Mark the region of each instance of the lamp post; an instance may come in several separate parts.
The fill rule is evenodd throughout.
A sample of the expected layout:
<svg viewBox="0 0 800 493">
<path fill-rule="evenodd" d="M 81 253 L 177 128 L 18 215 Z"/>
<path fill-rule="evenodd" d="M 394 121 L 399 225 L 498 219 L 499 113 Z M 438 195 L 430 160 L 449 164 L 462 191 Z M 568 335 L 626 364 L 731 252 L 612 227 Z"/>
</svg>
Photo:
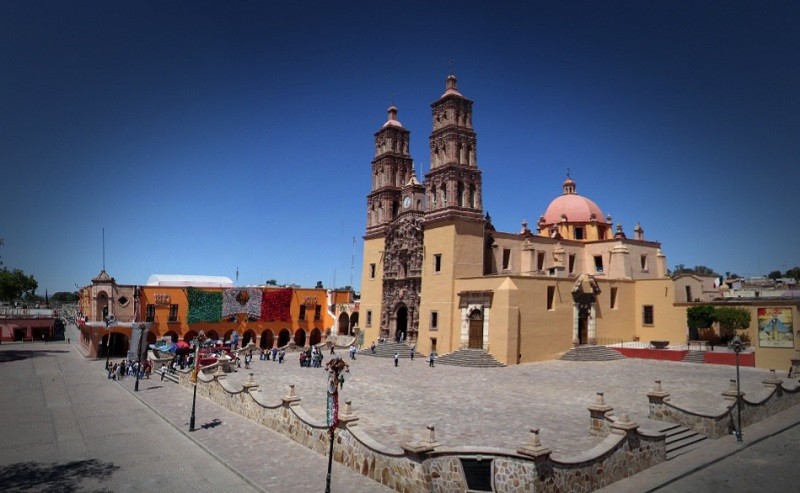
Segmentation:
<svg viewBox="0 0 800 493">
<path fill-rule="evenodd" d="M 329 360 L 326 366 L 329 376 L 327 391 L 327 423 L 329 427 L 329 455 L 325 493 L 330 493 L 334 440 L 334 431 L 338 424 L 338 390 L 344 379 L 340 380 L 341 373 L 349 368 L 348 364 L 337 356 L 336 358 Z"/>
<path fill-rule="evenodd" d="M 199 347 L 206 338 L 204 332 L 200 331 L 193 341 L 195 346 L 194 366 L 191 379 L 193 386 L 193 396 L 191 414 L 190 418 L 189 431 L 191 432 L 195 431 L 195 416 L 196 402 L 197 384 L 199 368 Z"/>
<path fill-rule="evenodd" d="M 737 409 L 737 428 L 735 433 L 737 442 L 742 442 L 742 426 L 741 415 L 742 409 L 741 402 L 742 398 L 740 388 L 740 373 L 739 354 L 744 348 L 744 344 L 738 336 L 735 336 L 730 343 L 730 348 L 735 352 L 736 374 L 736 379 L 737 393 L 736 397 Z"/>
<path fill-rule="evenodd" d="M 135 391 L 139 391 L 139 385 L 140 375 L 142 372 L 142 367 L 141 363 L 142 357 L 142 343 L 144 338 L 144 334 L 147 327 L 145 323 L 140 323 L 139 327 L 140 333 L 140 338 L 138 348 L 138 360 L 136 378 L 135 387 Z"/>
</svg>

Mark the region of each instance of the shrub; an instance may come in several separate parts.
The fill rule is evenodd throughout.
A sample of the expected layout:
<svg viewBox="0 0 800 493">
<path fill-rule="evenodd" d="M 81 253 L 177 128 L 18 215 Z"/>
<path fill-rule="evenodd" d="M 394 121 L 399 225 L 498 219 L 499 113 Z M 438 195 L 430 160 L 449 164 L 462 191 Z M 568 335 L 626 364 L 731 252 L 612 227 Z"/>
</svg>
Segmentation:
<svg viewBox="0 0 800 493">
<path fill-rule="evenodd" d="M 707 328 L 703 329 L 699 329 L 699 340 L 708 342 L 707 343 L 712 346 L 715 345 L 719 345 L 721 339 L 717 335 L 713 328 Z"/>
</svg>

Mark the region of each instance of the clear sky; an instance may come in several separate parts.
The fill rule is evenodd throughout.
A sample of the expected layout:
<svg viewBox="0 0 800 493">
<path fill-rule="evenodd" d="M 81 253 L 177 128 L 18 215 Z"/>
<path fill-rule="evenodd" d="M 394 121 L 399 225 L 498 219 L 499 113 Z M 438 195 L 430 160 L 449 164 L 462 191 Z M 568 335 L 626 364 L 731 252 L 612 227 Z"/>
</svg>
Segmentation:
<svg viewBox="0 0 800 493">
<path fill-rule="evenodd" d="M 105 267 L 122 284 L 142 284 L 152 273 L 226 275 L 244 285 L 275 279 L 282 283 L 360 286 L 362 248 L 374 137 L 392 100 L 399 109 L 398 118 L 411 132 L 411 149 L 419 178 L 429 169 L 430 104 L 442 94 L 451 59 L 461 92 L 473 102 L 485 207 L 499 231 L 518 231 L 523 218 L 533 225 L 558 194 L 569 167 L 579 194 L 591 198 L 630 235 L 639 220 L 648 239 L 660 241 L 669 264 L 702 265 L 743 275 L 760 275 L 798 265 L 797 191 L 800 171 L 800 2 L 691 1 L 687 2 L 267 2 L 59 1 L 5 0 L 0 7 L 0 233 L 7 244 L 0 249 L 5 264 L 36 276 L 42 295 L 86 285 L 102 268 L 105 227 Z"/>
</svg>

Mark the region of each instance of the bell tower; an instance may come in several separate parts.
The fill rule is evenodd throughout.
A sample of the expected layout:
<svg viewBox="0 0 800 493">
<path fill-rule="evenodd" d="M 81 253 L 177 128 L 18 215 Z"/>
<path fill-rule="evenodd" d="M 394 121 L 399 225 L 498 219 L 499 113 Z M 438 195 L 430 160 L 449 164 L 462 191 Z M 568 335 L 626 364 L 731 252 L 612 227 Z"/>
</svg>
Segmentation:
<svg viewBox="0 0 800 493">
<path fill-rule="evenodd" d="M 446 78 L 446 89 L 443 95 L 431 105 L 433 110 L 433 130 L 430 136 L 430 151 L 431 169 L 425 176 L 425 183 L 427 200 L 426 223 L 447 219 L 461 218 L 482 221 L 481 173 L 477 164 L 477 143 L 476 134 L 472 127 L 472 101 L 464 97 L 458 90 L 456 77 L 451 74 Z"/>
<path fill-rule="evenodd" d="M 365 238 L 383 237 L 388 226 L 398 215 L 401 211 L 402 203 L 402 189 L 414 175 L 413 164 L 409 151 L 410 132 L 397 120 L 397 109 L 394 105 L 388 109 L 388 119 L 375 134 L 375 154 L 372 162 L 371 191 L 367 198 L 367 226 Z"/>
</svg>

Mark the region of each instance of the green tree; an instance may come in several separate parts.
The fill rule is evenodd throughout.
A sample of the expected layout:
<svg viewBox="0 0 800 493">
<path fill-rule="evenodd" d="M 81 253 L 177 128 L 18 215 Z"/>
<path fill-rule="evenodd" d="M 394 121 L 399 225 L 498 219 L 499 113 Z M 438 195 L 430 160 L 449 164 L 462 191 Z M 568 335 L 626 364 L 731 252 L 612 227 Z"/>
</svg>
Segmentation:
<svg viewBox="0 0 800 493">
<path fill-rule="evenodd" d="M 691 306 L 687 310 L 687 327 L 691 330 L 710 328 L 715 320 L 715 313 L 716 311 L 714 307 L 710 305 Z"/>
<path fill-rule="evenodd" d="M 784 276 L 783 275 L 780 270 L 775 270 L 770 272 L 767 276 L 769 279 L 776 280 Z"/>
<path fill-rule="evenodd" d="M 270 279 L 266 281 L 265 284 L 266 285 L 276 286 L 277 284 L 277 280 L 273 279 Z"/>
<path fill-rule="evenodd" d="M 681 274 L 713 275 L 719 275 L 711 268 L 703 265 L 699 265 L 692 268 L 688 268 L 683 264 L 677 264 L 672 272 L 673 276 Z"/>
<path fill-rule="evenodd" d="M 0 272 L 0 300 L 11 302 L 24 296 L 33 297 L 38 286 L 38 284 L 33 275 L 26 275 L 22 270 L 18 269 L 9 270 L 4 266 Z"/>
<path fill-rule="evenodd" d="M 785 276 L 785 277 L 800 280 L 800 266 L 796 266 L 786 271 Z"/>
<path fill-rule="evenodd" d="M 77 302 L 79 298 L 77 292 L 57 292 L 50 296 L 50 301 L 54 303 L 73 303 Z"/>
<path fill-rule="evenodd" d="M 323 289 L 323 282 L 321 281 L 317 281 L 316 284 L 315 289 Z"/>
<path fill-rule="evenodd" d="M 743 308 L 733 307 L 720 307 L 715 309 L 715 320 L 719 323 L 720 331 L 720 336 L 723 343 L 726 343 L 733 338 L 737 330 L 743 330 L 749 328 L 751 321 L 751 315 L 749 310 Z"/>
</svg>

